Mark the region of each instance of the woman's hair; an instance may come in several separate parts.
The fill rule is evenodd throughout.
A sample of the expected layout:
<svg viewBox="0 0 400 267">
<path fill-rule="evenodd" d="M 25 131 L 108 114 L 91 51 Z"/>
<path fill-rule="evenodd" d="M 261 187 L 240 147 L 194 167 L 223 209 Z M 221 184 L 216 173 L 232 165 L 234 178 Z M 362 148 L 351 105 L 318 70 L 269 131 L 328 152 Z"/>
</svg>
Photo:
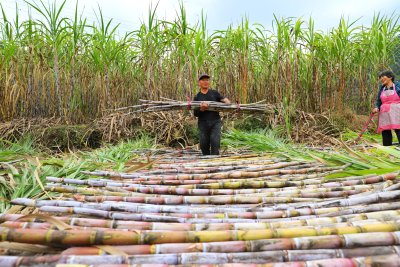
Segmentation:
<svg viewBox="0 0 400 267">
<path fill-rule="evenodd" d="M 392 82 L 393 81 L 395 80 L 395 76 L 393 72 L 388 70 L 384 71 L 383 71 L 379 73 L 379 78 L 383 77 L 384 76 L 385 76 L 389 78 L 391 78 Z"/>
</svg>

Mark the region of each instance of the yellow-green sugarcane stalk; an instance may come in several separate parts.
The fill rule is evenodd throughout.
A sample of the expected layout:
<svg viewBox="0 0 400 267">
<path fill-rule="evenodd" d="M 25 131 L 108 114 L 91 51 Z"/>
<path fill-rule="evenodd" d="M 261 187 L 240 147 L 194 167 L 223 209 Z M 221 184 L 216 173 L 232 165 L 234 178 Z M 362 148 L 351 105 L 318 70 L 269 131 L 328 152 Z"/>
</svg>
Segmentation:
<svg viewBox="0 0 400 267">
<path fill-rule="evenodd" d="M 225 253 L 250 252 L 286 250 L 303 250 L 308 251 L 312 250 L 325 249 L 354 248 L 367 248 L 375 246 L 381 246 L 388 247 L 400 244 L 399 238 L 400 232 L 389 232 L 385 233 L 368 233 L 352 234 L 304 237 L 290 238 L 284 238 L 244 241 L 211 242 L 201 243 L 174 243 L 142 245 L 115 246 L 119 249 L 130 255 L 157 254 L 184 253 L 192 252 Z M 61 254 L 70 255 L 77 255 L 81 254 L 85 255 L 102 254 L 101 248 L 93 247 L 78 247 L 67 249 Z"/>
<path fill-rule="evenodd" d="M 306 261 L 323 259 L 346 258 L 385 255 L 390 255 L 397 251 L 400 251 L 400 247 L 396 246 L 388 247 L 379 246 L 375 247 L 350 249 L 329 249 L 307 250 L 281 250 L 257 252 L 216 253 L 199 252 L 172 254 L 158 254 L 136 255 L 133 257 L 129 257 L 129 264 L 149 264 L 157 262 L 163 264 L 210 264 L 233 263 L 254 263 L 259 264 L 273 262 L 287 262 Z"/>
<path fill-rule="evenodd" d="M 368 204 L 380 202 L 386 202 L 395 200 L 400 198 L 400 189 L 395 191 L 379 192 L 352 198 L 333 200 L 328 200 L 320 202 L 309 203 L 301 204 L 303 203 L 281 204 L 277 205 L 277 209 L 286 209 L 290 207 L 295 208 L 299 208 L 307 206 L 312 208 L 337 207 L 348 207 L 357 205 L 362 204 Z"/>
<path fill-rule="evenodd" d="M 333 223 L 327 223 L 313 226 L 297 224 L 298 225 L 280 223 L 278 227 L 271 223 L 218 223 L 189 224 L 190 226 L 194 225 L 198 228 L 193 229 L 190 227 L 182 227 L 181 224 L 175 225 L 167 225 L 170 227 L 165 227 L 162 229 L 155 229 L 158 230 L 179 231 L 198 230 L 208 230 L 212 231 L 229 230 L 235 229 L 236 230 L 264 229 L 287 228 L 296 227 L 311 228 L 316 226 L 333 227 L 353 226 L 382 222 L 382 220 L 369 219 L 364 221 Z M 1 224 L 2 227 L 32 229 L 58 229 L 58 226 L 51 223 L 23 222 L 6 221 Z M 109 227 L 99 227 L 79 226 L 75 225 L 70 229 L 83 230 L 92 230 L 90 229 L 102 230 L 109 229 Z M 141 227 L 135 227 L 132 225 L 124 225 L 121 227 L 116 225 L 110 229 L 145 230 L 142 225 Z M 395 218 L 395 220 L 386 220 L 383 222 L 392 223 L 400 222 L 400 217 Z M 154 226 L 153 228 L 148 230 L 154 230 Z"/>
<path fill-rule="evenodd" d="M 314 178 L 325 179 L 323 176 L 337 171 L 329 171 L 324 173 L 305 174 L 281 175 L 273 175 L 268 176 L 269 180 L 283 181 L 300 180 L 304 180 Z M 123 181 L 119 181 L 119 183 L 126 184 L 137 184 L 141 181 L 146 181 L 155 180 L 153 181 L 162 180 L 185 180 L 185 176 L 180 177 L 180 179 L 176 179 L 176 176 L 162 176 L 164 177 L 156 176 L 150 176 L 148 177 L 132 179 L 124 179 Z M 364 179 L 377 176 L 375 175 L 367 175 L 365 176 L 353 176 L 346 179 L 340 180 L 338 181 L 355 180 Z M 239 181 L 243 178 L 233 179 L 229 178 L 220 178 L 217 180 L 235 181 Z M 248 178 L 245 180 L 259 180 L 264 177 L 252 177 L 252 179 Z M 50 179 L 57 179 L 63 181 L 64 179 L 69 180 L 66 178 L 58 178 L 50 177 Z M 106 179 L 101 179 L 101 181 L 115 182 L 114 180 Z M 214 179 L 209 178 L 208 178 L 202 180 L 212 180 Z M 227 176 L 229 173 L 223 173 L 221 174 Z M 148 179 L 154 177 L 158 177 L 154 179 Z M 201 180 L 200 178 L 196 178 L 196 180 Z M 98 179 L 94 179 L 94 181 L 98 181 Z M 392 173 L 395 175 L 397 173 Z M 188 180 L 193 180 L 192 178 Z M 83 183 L 85 182 L 80 182 Z"/>
<path fill-rule="evenodd" d="M 161 183 L 156 181 L 155 180 L 154 185 L 141 185 L 141 182 L 134 181 L 130 182 L 127 181 L 123 182 L 118 182 L 110 180 L 103 180 L 93 179 L 84 181 L 80 180 L 71 179 L 63 178 L 47 177 L 47 181 L 53 182 L 51 185 L 54 185 L 54 181 L 58 187 L 60 183 L 72 184 L 83 185 L 89 185 L 95 187 L 111 187 L 134 188 L 157 188 L 164 189 L 168 188 L 170 189 L 175 188 L 172 186 L 156 185 Z M 244 180 L 232 179 L 224 179 L 218 180 L 218 182 L 241 182 L 262 181 L 262 178 L 249 178 Z M 320 184 L 323 177 L 319 177 L 319 179 L 302 179 L 305 185 Z M 286 179 L 277 178 L 272 176 L 267 180 L 275 182 L 290 182 L 290 179 Z M 211 179 L 205 180 L 191 180 L 186 182 L 192 183 L 196 183 L 193 181 L 202 181 L 199 183 L 210 183 L 210 181 L 216 182 L 217 180 Z M 173 182 L 180 184 L 183 182 Z M 295 183 L 294 183 L 293 185 L 299 185 Z"/>
<path fill-rule="evenodd" d="M 177 167 L 169 169 L 158 169 L 151 171 L 136 172 L 142 174 L 142 176 L 146 176 L 148 177 L 152 175 L 161 175 L 182 174 L 206 174 L 210 173 L 227 172 L 237 170 L 243 170 L 248 168 L 244 166 L 227 166 L 223 167 L 212 167 L 204 168 L 206 167 L 198 168 L 179 168 Z"/>
<path fill-rule="evenodd" d="M 183 188 L 207 188 L 218 189 L 229 188 L 233 189 L 244 188 L 263 188 L 276 187 L 280 188 L 285 187 L 295 187 L 306 186 L 306 187 L 318 185 L 326 187 L 338 187 L 367 184 L 378 183 L 395 179 L 391 177 L 385 178 L 381 177 L 377 177 L 373 179 L 357 180 L 338 182 L 325 182 L 315 179 L 311 179 L 298 181 L 277 179 L 268 179 L 268 177 L 261 176 L 256 178 L 236 179 L 215 179 L 193 180 L 150 180 L 142 181 L 136 180 L 135 183 L 137 184 L 149 186 L 164 185 L 174 185 Z"/>
<path fill-rule="evenodd" d="M 273 187 L 279 188 L 295 186 L 298 187 L 302 187 L 310 185 L 314 186 L 317 185 L 320 187 L 339 187 L 359 185 L 366 184 L 371 184 L 383 182 L 389 180 L 394 180 L 398 174 L 387 174 L 368 178 L 338 182 L 312 181 L 313 182 L 295 181 L 278 182 L 258 181 L 252 181 L 230 182 L 217 181 L 213 183 L 195 184 L 177 186 L 180 187 L 198 189 L 206 188 L 207 189 L 223 189 L 230 188 L 234 189 L 241 188 L 264 188 Z M 156 184 L 155 181 L 152 181 L 153 184 Z M 204 183 L 208 180 L 203 180 Z M 164 185 L 167 182 L 163 181 Z M 142 182 L 145 184 L 147 182 Z"/>
<path fill-rule="evenodd" d="M 285 161 L 283 158 L 260 157 L 256 157 L 256 158 L 248 160 L 223 161 L 213 162 L 206 162 L 188 163 L 176 164 L 177 166 L 189 168 L 192 167 L 204 167 L 235 166 L 243 166 L 255 164 L 258 165 L 267 163 L 267 164 L 280 162 Z M 172 166 L 169 164 L 157 164 L 157 168 L 169 168 Z"/>
<path fill-rule="evenodd" d="M 294 262 L 306 264 L 305 266 L 326 266 L 323 262 L 332 264 L 334 261 L 335 266 L 347 266 L 349 265 L 335 265 L 340 263 L 353 261 L 353 263 L 362 260 L 365 264 L 379 257 L 379 261 L 374 263 L 374 266 L 387 266 L 386 264 L 394 263 L 400 259 L 399 255 L 393 253 L 397 248 L 391 251 L 387 249 L 378 250 L 379 247 L 374 250 L 363 249 L 364 255 L 360 252 L 356 252 L 354 249 L 341 251 L 329 250 L 321 250 L 309 251 L 308 254 L 301 251 L 289 251 L 289 254 L 279 251 L 240 253 L 234 253 L 230 254 L 222 253 L 193 253 L 171 254 L 143 255 L 127 256 L 113 255 L 91 256 L 75 256 L 63 255 L 58 259 L 57 263 L 89 264 L 108 264 L 124 263 L 132 265 L 141 264 L 150 264 L 154 263 L 175 265 L 180 264 L 184 265 L 191 264 L 210 264 L 233 263 L 256 263 L 260 264 L 282 262 Z M 33 261 L 40 262 L 47 264 L 54 262 L 55 256 L 43 256 L 39 259 Z M 19 260 L 26 266 L 24 262 L 28 262 L 29 257 L 24 258 L 20 257 Z M 344 257 L 347 255 L 356 255 L 356 258 Z M 316 265 L 310 265 L 312 260 Z M 386 265 L 381 265 L 377 262 L 384 263 Z M 369 260 L 364 259 L 369 256 Z M 398 266 L 392 264 L 391 266 Z"/>
<path fill-rule="evenodd" d="M 50 206 L 71 207 L 78 207 L 95 208 L 103 210 L 123 210 L 133 212 L 146 213 L 144 212 L 161 213 L 210 213 L 243 212 L 253 212 L 271 210 L 266 208 L 257 208 L 245 206 L 246 207 L 238 206 L 196 206 L 186 205 L 188 206 L 180 205 L 157 205 L 142 203 L 136 203 L 137 199 L 136 197 L 101 196 L 95 197 L 77 195 L 73 197 L 77 200 L 38 200 L 26 198 L 19 198 L 11 200 L 12 204 L 34 207 Z"/>
<path fill-rule="evenodd" d="M 269 222 L 267 223 L 276 222 L 286 222 L 328 217 L 339 216 L 363 216 L 364 213 L 369 212 L 378 211 L 382 211 L 400 208 L 400 202 L 391 202 L 389 203 L 384 203 L 372 204 L 367 206 L 363 205 L 355 206 L 347 209 L 343 209 L 339 207 L 335 207 L 318 209 L 306 209 L 281 211 L 277 211 L 270 213 L 265 214 L 263 213 L 257 213 L 257 222 Z M 205 219 L 199 218 L 193 219 L 189 218 L 182 221 L 190 223 L 203 223 L 207 222 L 214 223 L 228 223 L 243 222 L 243 220 L 247 220 L 247 222 L 255 222 L 254 220 L 246 219 L 216 219 L 208 218 L 206 222 Z M 301 215 L 301 213 L 305 214 L 308 213 L 312 213 L 315 215 Z M 275 218 L 268 217 L 270 216 L 275 216 Z M 268 218 L 265 216 L 266 214 Z"/>
<path fill-rule="evenodd" d="M 343 191 L 351 191 L 355 190 L 368 192 L 369 191 L 389 191 L 397 189 L 395 188 L 391 188 L 391 185 L 397 185 L 391 180 L 365 185 L 360 185 L 337 187 L 320 187 L 317 185 L 307 185 L 301 189 L 294 187 L 272 188 L 260 188 L 256 189 L 252 188 L 240 189 L 192 189 L 188 186 L 183 187 L 159 185 L 148 185 L 132 184 L 111 182 L 107 182 L 95 180 L 91 183 L 85 182 L 87 183 L 76 182 L 75 184 L 87 185 L 98 187 L 117 187 L 121 186 L 129 190 L 136 190 L 135 187 L 142 191 L 134 195 L 147 195 L 156 193 L 157 195 L 161 194 L 194 195 L 235 195 L 239 194 L 262 193 L 279 192 L 279 194 L 285 195 L 293 193 L 309 192 L 314 193 L 320 192 Z M 72 187 L 57 185 L 65 188 L 69 188 L 72 192 L 75 187 Z M 384 190 L 388 188 L 391 190 Z M 49 184 L 48 187 L 52 187 Z"/>
<path fill-rule="evenodd" d="M 300 189 L 270 189 L 272 188 L 264 189 L 197 189 L 180 188 L 173 186 L 159 186 L 155 187 L 143 186 L 135 184 L 131 184 L 108 181 L 102 181 L 90 179 L 91 180 L 83 180 L 51 177 L 47 177 L 48 181 L 71 184 L 84 185 L 88 185 L 94 187 L 120 187 L 128 191 L 150 195 L 164 195 L 168 194 L 175 195 L 232 195 L 255 194 L 264 194 L 264 196 L 273 197 L 277 196 L 298 197 L 309 197 L 307 196 L 326 198 L 344 196 L 362 193 L 366 191 L 366 189 L 361 189 L 353 190 L 349 188 L 341 191 L 333 191 L 335 188 L 322 188 Z M 366 186 L 372 189 L 376 186 Z M 392 185 L 393 181 L 387 181 L 386 183 L 390 182 Z"/>
<path fill-rule="evenodd" d="M 257 221 L 255 219 L 262 222 L 281 221 L 285 221 L 289 219 L 295 220 L 302 219 L 314 218 L 318 215 L 304 216 L 299 216 L 298 213 L 291 212 L 292 216 L 291 218 L 284 217 L 283 219 L 273 219 L 283 215 L 280 213 L 272 213 L 267 215 L 263 214 L 237 214 L 233 213 L 217 214 L 206 214 L 205 216 L 201 216 L 202 214 L 160 213 L 158 214 L 123 212 L 114 212 L 101 210 L 90 208 L 42 206 L 38 209 L 42 212 L 57 214 L 71 214 L 86 215 L 103 218 L 110 218 L 118 220 L 129 220 L 158 222 L 203 223 L 209 222 L 212 223 L 230 223 L 247 222 L 249 223 Z M 329 215 L 334 209 L 326 210 Z"/>
<path fill-rule="evenodd" d="M 379 183 L 366 185 L 360 185 L 337 187 L 322 187 L 312 186 L 300 189 L 296 187 L 270 188 L 266 188 L 228 189 L 195 189 L 172 186 L 156 185 L 146 185 L 134 184 L 126 182 L 116 182 L 110 180 L 106 181 L 94 179 L 86 180 L 71 179 L 65 178 L 48 177 L 49 181 L 71 184 L 84 185 L 88 185 L 92 187 L 122 187 L 130 191 L 146 194 L 165 194 L 188 195 L 233 195 L 259 193 L 272 193 L 277 194 L 274 196 L 281 196 L 290 194 L 313 193 L 338 192 L 361 191 L 365 192 L 378 190 L 382 188 L 389 188 L 382 191 L 389 191 L 391 185 L 396 185 L 390 180 L 383 183 Z M 71 191 L 75 188 L 70 187 Z M 51 188 L 53 186 L 47 186 Z"/>
<path fill-rule="evenodd" d="M 89 175 L 96 176 L 116 177 L 120 178 L 137 179 L 142 180 L 140 179 L 151 180 L 158 180 L 166 178 L 170 180 L 176 179 L 179 180 L 184 180 L 203 179 L 217 177 L 219 178 L 220 174 L 216 173 L 206 174 L 186 174 L 170 175 L 148 176 L 142 173 L 137 173 L 129 174 L 117 172 L 103 171 L 94 171 L 96 172 L 83 171 L 82 173 Z M 307 162 L 299 162 L 293 161 L 291 162 L 281 162 L 267 165 L 257 170 L 272 170 L 304 164 Z M 238 176 L 237 172 L 225 172 L 224 171 L 223 175 L 228 175 L 232 173 L 233 177 Z"/>
<path fill-rule="evenodd" d="M 138 179 L 129 181 L 128 179 L 123 182 L 117 182 L 110 180 L 98 180 L 94 179 L 89 182 L 78 181 L 74 181 L 70 179 L 65 179 L 66 183 L 70 184 L 89 185 L 97 187 L 106 187 L 110 186 L 119 187 L 143 187 L 149 187 L 166 188 L 175 185 L 207 184 L 210 183 L 226 182 L 236 183 L 234 182 L 242 183 L 247 182 L 249 183 L 254 181 L 256 182 L 263 181 L 267 179 L 271 182 L 279 183 L 285 185 L 284 183 L 287 182 L 286 187 L 295 186 L 303 184 L 306 185 L 310 185 L 321 184 L 321 178 L 324 177 L 313 176 L 320 179 L 298 179 L 294 180 L 289 178 L 278 178 L 274 176 L 267 177 L 247 178 L 243 179 L 215 179 L 193 180 L 176 180 L 178 179 L 170 180 L 143 180 Z M 48 183 L 48 186 L 60 186 L 60 183 L 64 183 L 64 179 L 59 179 L 51 177 L 50 176 L 49 180 L 56 183 Z M 169 184 L 169 186 L 165 186 L 164 184 Z"/>
<path fill-rule="evenodd" d="M 116 245 L 151 244 L 174 243 L 213 242 L 224 241 L 247 240 L 254 240 L 275 238 L 288 237 L 315 236 L 320 236 L 336 234 L 364 233 L 371 232 L 392 232 L 400 230 L 400 224 L 380 223 L 368 224 L 362 226 L 330 227 L 324 227 L 311 229 L 295 228 L 256 230 L 205 231 L 188 231 L 184 232 L 170 231 L 166 232 L 162 231 L 134 232 L 129 231 L 107 230 L 61 230 L 21 229 L 16 229 L 0 227 L 0 233 L 1 241 L 38 244 L 83 245 L 99 245 L 97 244 Z"/>
<path fill-rule="evenodd" d="M 229 196 L 222 195 L 216 196 L 171 196 L 165 195 L 163 196 L 153 197 L 137 196 L 134 202 L 141 203 L 155 204 L 176 205 L 182 204 L 186 205 L 191 204 L 215 204 L 219 205 L 232 204 L 248 204 L 269 203 L 273 204 L 278 203 L 307 202 L 314 201 L 319 201 L 319 198 L 286 197 L 282 197 L 256 196 L 258 195 L 250 196 L 237 195 Z M 72 193 L 80 193 L 89 194 L 95 190 L 87 190 L 87 188 L 75 188 L 71 190 L 71 187 L 55 187 L 48 187 L 47 185 L 46 189 L 52 192 L 57 191 Z M 113 192 L 108 191 L 112 195 L 116 196 L 120 196 L 124 194 L 124 192 Z M 128 195 L 130 194 L 126 193 Z"/>
<path fill-rule="evenodd" d="M 135 255 L 135 257 L 129 257 L 128 261 L 131 264 L 148 264 L 157 262 L 163 264 L 207 264 L 230 263 L 260 263 L 277 262 L 300 261 L 304 261 L 322 259 L 343 258 L 347 258 L 364 256 L 391 255 L 399 247 L 373 247 L 369 249 L 365 248 L 359 250 L 353 249 L 347 249 L 331 250 L 327 249 L 321 250 L 287 250 L 258 252 L 232 253 L 192 253 L 170 254 L 144 255 Z M 102 256 L 95 256 L 100 258 Z"/>
<path fill-rule="evenodd" d="M 370 178 L 363 180 L 356 180 L 340 182 L 323 182 L 317 179 L 298 181 L 271 181 L 263 179 L 259 179 L 253 180 L 249 179 L 241 180 L 217 180 L 213 179 L 201 180 L 166 180 L 142 181 L 136 182 L 143 186 L 158 187 L 165 185 L 174 185 L 178 188 L 199 189 L 220 189 L 265 188 L 303 187 L 309 188 L 324 187 L 330 188 L 333 187 L 339 187 L 360 185 L 367 184 L 375 184 L 385 182 L 389 180 L 394 180 L 396 176 L 390 175 L 384 175 Z M 47 190 L 57 190 L 63 192 L 74 192 L 86 190 L 87 194 L 96 194 L 96 192 L 103 192 L 99 189 L 87 188 L 80 188 L 79 190 L 72 186 L 66 186 L 62 185 L 56 186 L 46 185 Z M 116 192 L 116 195 L 121 195 L 124 193 L 128 194 L 128 192 Z M 140 195 L 140 193 L 135 193 L 134 195 Z M 104 189 L 108 189 L 107 185 Z"/>
<path fill-rule="evenodd" d="M 290 198 L 298 202 L 309 201 L 322 201 L 326 198 L 335 198 L 352 196 L 356 194 L 359 195 L 363 193 L 368 193 L 365 189 L 361 190 L 334 191 L 328 188 L 287 190 L 288 191 L 265 191 L 262 189 L 240 189 L 236 190 L 232 189 L 203 189 L 171 188 L 168 190 L 156 187 L 151 188 L 141 187 L 115 187 L 109 186 L 106 188 L 112 192 L 110 188 L 115 188 L 115 190 L 123 189 L 126 192 L 132 192 L 146 194 L 146 198 L 142 197 L 143 201 L 140 201 L 138 196 L 138 202 L 147 203 L 154 203 L 153 199 L 158 201 L 156 202 L 161 204 L 172 203 L 177 203 L 176 201 L 172 201 L 173 198 L 179 199 L 175 195 L 182 196 L 186 196 L 185 200 L 191 199 L 187 196 L 208 196 L 213 195 L 215 197 L 209 197 L 211 201 L 202 202 L 201 204 L 213 204 L 212 198 L 217 198 L 216 195 L 228 195 L 241 198 L 252 197 L 256 197 L 283 198 Z M 191 203 L 182 203 L 186 205 Z M 174 198 L 170 196 L 174 194 Z"/>
<path fill-rule="evenodd" d="M 281 163 L 274 166 L 265 167 L 266 170 L 250 171 L 236 171 L 219 173 L 211 174 L 198 174 L 190 175 L 186 174 L 176 175 L 152 176 L 148 177 L 134 177 L 136 182 L 143 181 L 141 182 L 148 181 L 183 180 L 194 180 L 217 179 L 226 179 L 231 178 L 240 179 L 251 178 L 266 177 L 274 175 L 287 174 L 304 174 L 318 172 L 326 172 L 336 170 L 344 169 L 348 167 L 348 164 L 342 166 L 334 167 L 321 167 L 315 168 L 293 169 L 288 169 L 286 170 L 281 168 L 295 165 L 301 163 L 297 162 L 289 162 L 285 164 Z"/>
<path fill-rule="evenodd" d="M 132 221 L 110 220 L 88 218 L 54 217 L 56 219 L 67 223 L 71 226 L 92 227 L 118 229 L 157 230 L 182 231 L 221 230 L 232 230 L 261 229 L 287 228 L 303 226 L 324 226 L 347 222 L 354 222 L 367 220 L 388 221 L 399 220 L 400 214 L 400 210 L 383 211 L 367 213 L 346 215 L 335 217 L 327 217 L 307 219 L 299 219 L 290 221 L 260 222 L 236 223 L 199 223 L 195 224 L 187 223 L 170 223 L 154 222 Z M 2 214 L 0 217 L 0 222 L 3 226 L 13 228 L 31 228 L 31 223 L 40 222 L 40 219 L 25 219 L 21 221 L 16 221 L 23 215 L 13 214 Z M 52 225 L 44 223 L 39 225 L 32 225 L 32 227 L 45 229 Z"/>
<path fill-rule="evenodd" d="M 294 189 L 280 190 L 254 189 L 193 189 L 173 187 L 167 188 L 151 187 L 119 187 L 107 186 L 107 190 L 111 191 L 111 187 L 117 190 L 120 188 L 128 192 L 142 193 L 149 197 L 156 197 L 171 198 L 171 195 L 201 196 L 220 195 L 234 195 L 238 197 L 260 196 L 267 197 L 288 197 L 301 199 L 314 198 L 314 201 L 322 201 L 322 198 L 330 198 L 345 197 L 356 194 L 367 193 L 365 189 L 355 190 L 350 189 L 345 191 L 343 190 L 339 191 L 331 188 L 326 188 Z M 373 189 L 381 186 L 380 184 L 369 187 Z"/>
<path fill-rule="evenodd" d="M 319 215 L 336 212 L 341 212 L 344 214 L 348 214 L 348 212 L 356 213 L 378 211 L 392 209 L 397 209 L 400 205 L 398 202 L 383 202 L 366 206 L 364 204 L 342 207 L 332 207 L 314 208 L 307 206 L 308 207 L 292 208 L 288 209 L 287 206 L 275 205 L 265 207 L 259 206 L 250 207 L 212 206 L 211 207 L 203 206 L 199 207 L 191 206 L 155 205 L 139 203 L 134 203 L 135 198 L 131 199 L 130 197 L 117 197 L 113 196 L 107 197 L 76 196 L 76 199 L 80 201 L 99 202 L 103 202 L 111 206 L 117 210 L 124 210 L 132 212 L 136 212 L 179 213 L 191 213 L 198 214 L 207 213 L 211 214 L 220 213 L 226 213 L 253 212 L 257 214 L 257 218 L 270 217 L 269 213 L 274 214 L 273 217 L 289 217 L 305 215 Z M 23 199 L 20 203 L 13 199 L 13 203 L 19 203 L 22 205 L 36 206 L 36 203 L 40 203 L 37 206 L 55 202 L 37 201 L 39 202 L 32 201 L 28 202 Z M 96 207 L 97 203 L 87 204 L 70 201 L 68 202 L 58 202 L 61 203 L 75 203 L 71 205 L 80 206 L 87 205 L 87 207 Z M 23 204 L 24 202 L 28 204 Z"/>
<path fill-rule="evenodd" d="M 51 206 L 68 207 L 76 207 L 89 208 L 105 211 L 118 210 L 136 213 L 172 213 L 177 214 L 181 213 L 188 214 L 207 214 L 211 215 L 220 213 L 225 214 L 232 213 L 234 217 L 238 217 L 234 214 L 247 213 L 250 218 L 275 218 L 290 217 L 306 215 L 321 215 L 341 211 L 347 211 L 342 207 L 330 207 L 314 209 L 315 208 L 282 209 L 276 205 L 271 207 L 258 207 L 254 208 L 242 207 L 228 207 L 220 206 L 208 207 L 155 205 L 136 203 L 131 203 L 129 198 L 116 199 L 114 196 L 113 201 L 102 201 L 110 198 L 97 198 L 85 197 L 79 199 L 79 201 L 45 200 L 33 200 L 24 198 L 11 200 L 13 204 L 35 207 Z M 400 203 L 393 202 L 387 203 L 380 203 L 367 206 L 363 205 L 348 206 L 348 210 L 357 209 L 361 212 L 375 211 L 380 210 L 395 209 L 399 207 Z M 104 203 L 86 203 L 81 201 L 91 200 Z"/>
<path fill-rule="evenodd" d="M 66 207 L 44 206 L 49 202 L 39 201 L 40 211 L 56 213 L 90 214 L 97 217 L 131 220 L 141 220 L 144 218 L 151 219 L 170 220 L 182 222 L 203 223 L 208 219 L 212 222 L 237 222 L 245 220 L 249 222 L 255 219 L 266 222 L 292 220 L 305 219 L 316 217 L 330 217 L 348 214 L 361 213 L 396 209 L 400 209 L 400 202 L 395 202 L 372 204 L 367 206 L 363 205 L 353 206 L 344 209 L 340 207 L 333 207 L 316 209 L 304 208 L 300 209 L 278 210 L 274 210 L 270 208 L 258 208 L 254 211 L 244 211 L 249 208 L 245 208 L 240 212 L 237 207 L 232 209 L 221 207 L 196 207 L 174 206 L 144 205 L 129 203 L 110 202 L 103 205 L 96 203 L 88 204 L 74 201 L 70 201 L 72 204 Z M 112 212 L 109 210 L 120 210 L 127 211 L 130 213 Z M 36 206 L 33 200 L 29 205 Z M 218 218 L 216 221 L 211 218 Z M 24 202 L 14 202 L 22 204 Z M 199 219 L 192 219 L 195 217 Z"/>
</svg>

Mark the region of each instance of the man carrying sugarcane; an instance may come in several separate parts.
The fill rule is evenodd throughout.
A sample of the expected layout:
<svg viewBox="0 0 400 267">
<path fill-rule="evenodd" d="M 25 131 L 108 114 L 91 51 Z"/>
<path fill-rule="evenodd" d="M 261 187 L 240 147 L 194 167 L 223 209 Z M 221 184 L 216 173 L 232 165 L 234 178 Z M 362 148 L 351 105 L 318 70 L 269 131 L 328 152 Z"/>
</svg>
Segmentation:
<svg viewBox="0 0 400 267">
<path fill-rule="evenodd" d="M 203 155 L 219 155 L 220 142 L 221 136 L 221 128 L 222 124 L 219 112 L 207 110 L 209 106 L 208 101 L 222 102 L 230 105 L 230 100 L 223 96 L 216 90 L 210 89 L 210 76 L 207 74 L 201 74 L 198 79 L 198 84 L 200 88 L 200 92 L 194 97 L 194 101 L 201 101 L 200 108 L 194 110 L 194 116 L 198 117 L 198 126 L 200 134 L 200 147 Z"/>
</svg>

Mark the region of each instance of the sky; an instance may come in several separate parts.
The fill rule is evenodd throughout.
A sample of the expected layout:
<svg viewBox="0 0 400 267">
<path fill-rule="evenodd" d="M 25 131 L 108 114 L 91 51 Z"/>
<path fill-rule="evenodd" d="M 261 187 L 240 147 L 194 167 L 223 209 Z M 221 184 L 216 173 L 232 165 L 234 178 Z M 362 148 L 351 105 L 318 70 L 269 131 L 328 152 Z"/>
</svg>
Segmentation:
<svg viewBox="0 0 400 267">
<path fill-rule="evenodd" d="M 106 20 L 113 19 L 113 23 L 120 23 L 119 30 L 121 32 L 137 30 L 141 23 L 147 21 L 150 6 L 154 7 L 158 4 L 156 13 L 158 18 L 172 21 L 177 17 L 180 2 L 182 2 L 187 14 L 188 22 L 193 25 L 200 20 L 202 11 L 207 18 L 207 27 L 210 32 L 227 29 L 229 25 L 237 27 L 245 16 L 249 19 L 250 24 L 256 23 L 261 24 L 268 29 L 272 29 L 272 23 L 274 19 L 274 15 L 279 18 L 303 18 L 306 22 L 311 16 L 315 23 L 315 28 L 325 32 L 337 26 L 342 16 L 352 22 L 356 21 L 355 25 L 362 25 L 369 26 L 374 15 L 378 13 L 389 16 L 400 14 L 400 0 L 79 0 L 79 11 L 91 22 L 96 21 L 96 13 L 100 7 Z M 16 2 L 18 5 L 20 19 L 27 19 L 28 6 L 24 0 L 0 0 L 3 7 L 9 19 L 14 17 Z M 72 18 L 75 10 L 76 0 L 67 0 L 64 10 L 63 15 Z M 50 1 L 55 1 L 62 4 L 62 0 L 41 0 L 46 4 Z M 32 2 L 40 3 L 40 0 L 26 0 Z"/>
</svg>

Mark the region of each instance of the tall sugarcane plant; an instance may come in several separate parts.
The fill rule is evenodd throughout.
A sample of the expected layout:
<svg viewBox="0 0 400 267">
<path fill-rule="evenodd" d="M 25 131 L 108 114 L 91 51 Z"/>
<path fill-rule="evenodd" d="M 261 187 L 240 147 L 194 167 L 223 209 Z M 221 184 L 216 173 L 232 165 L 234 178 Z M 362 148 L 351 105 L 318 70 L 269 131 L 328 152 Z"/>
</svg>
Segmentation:
<svg viewBox="0 0 400 267">
<path fill-rule="evenodd" d="M 0 48 L 1 66 L 1 95 L 0 120 L 6 120 L 21 116 L 61 116 L 75 122 L 82 122 L 101 115 L 109 108 L 133 105 L 141 98 L 156 99 L 162 96 L 183 101 L 197 92 L 196 79 L 199 72 L 210 72 L 213 77 L 213 85 L 229 98 L 240 103 L 255 102 L 265 99 L 272 103 L 285 103 L 289 113 L 294 108 L 317 112 L 332 108 L 342 109 L 350 108 L 358 112 L 367 112 L 376 93 L 376 75 L 378 71 L 387 68 L 394 63 L 394 50 L 398 44 L 400 28 L 398 13 L 389 16 L 377 14 L 368 26 L 357 26 L 355 21 L 340 19 L 337 26 L 326 33 L 315 28 L 313 19 L 274 18 L 272 30 L 268 30 L 269 25 L 251 24 L 248 18 L 244 17 L 239 25 L 231 25 L 227 28 L 209 32 L 205 13 L 191 26 L 182 3 L 178 9 L 176 19 L 169 21 L 157 19 L 157 6 L 149 8 L 148 19 L 137 28 L 131 28 L 128 33 L 117 34 L 120 27 L 111 20 L 105 20 L 100 7 L 95 13 L 97 20 L 90 25 L 76 4 L 74 17 L 64 17 L 65 2 L 26 1 L 28 8 L 40 16 L 31 16 L 25 21 L 21 21 L 17 11 L 15 20 L 11 21 L 3 9 L 0 29 L 2 44 Z"/>
</svg>

